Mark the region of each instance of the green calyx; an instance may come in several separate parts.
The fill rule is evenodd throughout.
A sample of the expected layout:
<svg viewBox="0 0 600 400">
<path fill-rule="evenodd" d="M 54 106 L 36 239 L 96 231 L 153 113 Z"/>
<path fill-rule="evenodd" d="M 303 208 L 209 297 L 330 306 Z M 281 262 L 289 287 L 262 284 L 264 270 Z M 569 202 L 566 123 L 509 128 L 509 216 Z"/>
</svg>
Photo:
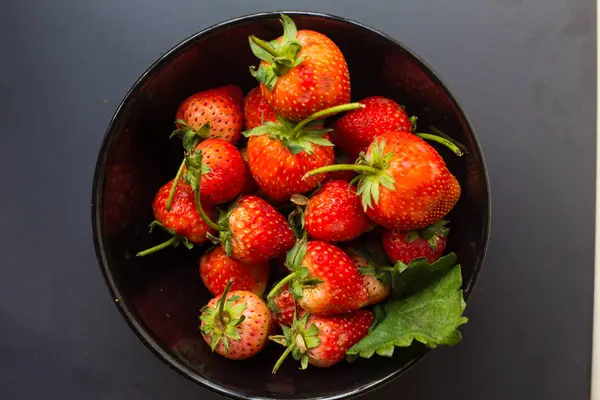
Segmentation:
<svg viewBox="0 0 600 400">
<path fill-rule="evenodd" d="M 194 131 L 183 119 L 179 119 L 175 122 L 181 127 L 171 132 L 170 138 L 177 137 L 181 138 L 183 147 L 186 151 L 193 149 L 202 141 L 208 137 L 210 133 L 210 124 L 206 123 L 198 129 Z"/>
<path fill-rule="evenodd" d="M 306 286 L 313 286 L 323 282 L 319 279 L 311 277 L 308 268 L 302 266 L 303 261 L 307 251 L 307 246 L 308 238 L 306 233 L 304 232 L 302 237 L 297 240 L 295 246 L 287 253 L 286 258 L 285 265 L 292 272 L 277 283 L 267 295 L 267 301 L 271 300 L 280 293 L 285 284 L 289 284 L 289 290 L 293 295 L 295 299 L 301 298 L 303 294 L 303 288 Z"/>
<path fill-rule="evenodd" d="M 269 339 L 277 343 L 286 347 L 286 349 L 282 355 L 277 361 L 272 371 L 274 375 L 291 352 L 293 358 L 300 361 L 301 365 L 300 369 L 306 369 L 309 361 L 308 350 L 319 346 L 321 342 L 318 336 L 320 331 L 317 326 L 313 324 L 308 325 L 309 313 L 305 313 L 298 321 L 295 311 L 291 327 L 282 326 L 283 335 L 269 336 Z"/>
<path fill-rule="evenodd" d="M 173 131 L 169 138 L 177 137 L 181 137 L 184 150 L 184 159 L 181 163 L 172 185 L 166 205 L 167 211 L 170 211 L 174 195 L 185 166 L 186 168 L 186 181 L 189 182 L 194 180 L 198 181 L 196 185 L 199 187 L 199 183 L 198 171 L 202 174 L 210 173 L 210 168 L 206 165 L 202 165 L 202 155 L 201 151 L 196 149 L 199 143 L 208 137 L 210 130 L 210 126 L 208 123 L 196 130 L 191 129 L 184 120 L 179 119 L 175 122 L 182 127 Z"/>
<path fill-rule="evenodd" d="M 411 243 L 420 238 L 422 238 L 427 241 L 432 249 L 436 249 L 438 245 L 440 239 L 447 236 L 449 232 L 449 228 L 445 226 L 449 222 L 445 220 L 441 220 L 437 222 L 418 231 L 411 231 L 406 234 L 405 239 L 406 243 Z"/>
<path fill-rule="evenodd" d="M 324 135 L 332 130 L 322 128 L 323 124 L 323 119 L 331 115 L 364 107 L 361 103 L 347 103 L 320 111 L 313 114 L 300 122 L 295 122 L 278 116 L 276 122 L 270 121 L 243 133 L 245 137 L 267 135 L 272 139 L 278 140 L 295 155 L 303 151 L 309 154 L 314 154 L 314 146 L 323 146 L 332 147 L 333 145 Z"/>
<path fill-rule="evenodd" d="M 140 257 L 148 255 L 169 247 L 177 247 L 182 243 L 186 248 L 191 250 L 195 246 L 188 239 L 187 237 L 183 236 L 177 235 L 174 230 L 170 228 L 166 228 L 163 224 L 156 220 L 150 224 L 149 232 L 151 233 L 155 227 L 158 227 L 169 233 L 172 237 L 166 241 L 157 245 L 137 253 L 136 256 Z"/>
<path fill-rule="evenodd" d="M 386 285 L 391 283 L 391 279 L 394 268 L 389 266 L 389 261 L 382 248 L 377 243 L 371 242 L 367 242 L 364 246 L 357 248 L 353 247 L 348 249 L 347 252 L 352 255 L 356 255 L 366 261 L 367 265 L 359 268 L 359 272 L 363 275 L 376 277 L 381 282 Z"/>
<path fill-rule="evenodd" d="M 220 227 L 210 219 L 203 209 L 201 202 L 201 179 L 202 175 L 212 171 L 206 164 L 203 164 L 202 159 L 203 158 L 202 151 L 194 147 L 191 151 L 187 149 L 185 159 L 184 159 L 186 170 L 183 176 L 186 183 L 190 185 L 194 194 L 194 200 L 196 208 L 200 216 L 211 229 L 218 231 Z"/>
<path fill-rule="evenodd" d="M 246 308 L 246 303 L 235 304 L 240 300 L 239 296 L 226 297 L 234 280 L 230 280 L 218 301 L 215 307 L 206 306 L 202 308 L 200 319 L 203 323 L 201 326 L 201 331 L 204 336 L 210 336 L 211 340 L 211 349 L 214 351 L 218 344 L 222 341 L 226 354 L 229 350 L 229 340 L 242 340 L 236 328 L 245 320 L 244 312 Z"/>
<path fill-rule="evenodd" d="M 218 233 L 218 237 L 207 232 L 207 236 L 212 243 L 217 244 L 221 244 L 226 253 L 228 257 L 232 255 L 232 247 L 231 242 L 232 234 L 229 227 L 229 221 L 230 217 L 234 210 L 238 207 L 241 196 L 233 202 L 233 203 L 228 210 L 220 211 L 219 216 L 216 223 L 214 223 L 214 228 Z"/>
<path fill-rule="evenodd" d="M 373 208 L 373 204 L 378 204 L 381 185 L 390 190 L 395 190 L 395 180 L 388 172 L 394 153 L 390 152 L 384 154 L 385 144 L 385 140 L 380 141 L 376 138 L 371 145 L 369 154 L 361 153 L 355 164 L 335 164 L 315 169 L 305 174 L 303 179 L 318 174 L 335 171 L 350 170 L 360 173 L 352 180 L 351 184 L 357 184 L 357 189 L 356 193 L 360 196 L 365 211 L 369 208 Z"/>
<path fill-rule="evenodd" d="M 258 71 L 254 66 L 250 67 L 250 73 L 259 82 L 263 84 L 271 91 L 272 91 L 279 77 L 285 75 L 290 69 L 295 67 L 302 63 L 304 58 L 298 56 L 303 47 L 297 39 L 297 30 L 295 24 L 288 16 L 281 14 L 281 22 L 284 32 L 281 40 L 273 40 L 268 42 L 258 38 L 253 35 L 249 37 L 249 41 L 250 47 L 254 55 L 267 63 L 259 66 Z"/>
</svg>

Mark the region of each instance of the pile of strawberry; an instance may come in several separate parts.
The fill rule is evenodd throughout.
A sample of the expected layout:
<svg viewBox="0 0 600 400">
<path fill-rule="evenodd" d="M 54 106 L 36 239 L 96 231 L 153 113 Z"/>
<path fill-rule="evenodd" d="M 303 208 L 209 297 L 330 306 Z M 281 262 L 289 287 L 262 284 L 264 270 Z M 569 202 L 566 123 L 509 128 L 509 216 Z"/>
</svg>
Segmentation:
<svg viewBox="0 0 600 400">
<path fill-rule="evenodd" d="M 183 101 L 177 113 L 175 136 L 181 138 L 185 156 L 174 178 L 158 190 L 153 203 L 154 219 L 150 228 L 159 227 L 171 235 L 167 241 L 137 254 L 141 257 L 170 246 L 192 247 L 208 242 L 215 244 L 200 259 L 198 272 L 207 289 L 215 296 L 201 311 L 199 330 L 214 351 L 230 359 L 246 359 L 261 351 L 270 340 L 286 347 L 273 369 L 274 373 L 290 353 L 305 369 L 308 364 L 327 368 L 347 357 L 391 356 L 396 346 L 409 346 L 415 340 L 431 347 L 455 344 L 461 339 L 457 328 L 465 322 L 461 275 L 454 253 L 443 256 L 448 232 L 444 218 L 459 200 L 461 188 L 438 152 L 423 139 L 437 141 L 460 155 L 460 148 L 446 137 L 415 132 L 415 120 L 396 102 L 376 95 L 351 104 L 349 68 L 339 48 L 325 35 L 309 30 L 298 31 L 290 18 L 282 14 L 283 36 L 269 42 L 250 36 L 251 51 L 261 60 L 259 67 L 249 69 L 260 84 L 244 97 L 240 88 L 230 85 L 196 93 Z M 335 122 L 326 120 L 336 114 Z"/>
</svg>

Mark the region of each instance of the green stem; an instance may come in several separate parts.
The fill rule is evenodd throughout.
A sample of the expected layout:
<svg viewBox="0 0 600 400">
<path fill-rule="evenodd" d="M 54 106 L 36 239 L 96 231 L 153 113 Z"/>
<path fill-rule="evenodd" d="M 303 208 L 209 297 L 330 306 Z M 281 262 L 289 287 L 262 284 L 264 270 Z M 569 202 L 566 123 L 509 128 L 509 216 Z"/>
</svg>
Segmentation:
<svg viewBox="0 0 600 400">
<path fill-rule="evenodd" d="M 296 272 L 293 272 L 285 277 L 274 286 L 268 294 L 267 297 L 268 301 L 269 300 L 275 296 L 276 296 L 283 286 L 297 276 Z"/>
<path fill-rule="evenodd" d="M 291 133 L 293 134 L 301 130 L 304 126 L 313 121 L 320 118 L 334 114 L 342 112 L 349 111 L 364 107 L 364 105 L 357 103 L 347 103 L 322 110 L 315 113 L 303 120 L 298 123 L 293 129 Z"/>
<path fill-rule="evenodd" d="M 218 232 L 223 230 L 222 228 L 211 220 L 205 212 L 202 207 L 200 199 L 200 188 L 198 187 L 194 192 L 194 197 L 196 208 L 199 214 L 206 224 L 212 229 Z"/>
<path fill-rule="evenodd" d="M 425 133 L 416 133 L 415 135 L 425 140 L 430 140 L 441 144 L 445 146 L 452 151 L 458 156 L 462 156 L 464 154 L 460 148 L 449 140 L 445 138 L 433 134 Z"/>
<path fill-rule="evenodd" d="M 369 166 L 365 165 L 347 164 L 334 164 L 315 169 L 308 172 L 301 179 L 305 179 L 311 176 L 318 174 L 336 171 L 348 170 L 350 171 L 365 172 L 373 174 L 377 174 L 381 171 L 374 167 Z"/>
<path fill-rule="evenodd" d="M 233 283 L 234 279 L 230 279 L 223 291 L 223 292 L 220 299 L 219 300 L 218 309 L 218 313 L 217 313 L 219 320 L 222 325 L 222 327 L 225 327 L 226 322 L 224 319 L 224 306 L 226 302 L 226 297 Z"/>
<path fill-rule="evenodd" d="M 269 43 L 253 35 L 248 38 L 252 41 L 252 42 L 266 51 L 272 56 L 275 57 L 279 57 L 280 55 L 273 46 Z"/>
<path fill-rule="evenodd" d="M 185 159 L 184 159 L 181 164 L 174 179 L 170 190 L 168 199 L 166 205 L 166 211 L 170 211 L 176 189 L 185 165 Z"/>
<path fill-rule="evenodd" d="M 280 367 L 284 361 L 288 356 L 293 349 L 294 349 L 295 345 L 290 345 L 290 346 L 286 348 L 286 349 L 278 360 L 273 368 L 272 373 L 275 374 Z"/>
<path fill-rule="evenodd" d="M 142 251 L 139 252 L 135 255 L 139 257 L 148 255 L 161 250 L 170 246 L 177 242 L 178 238 L 177 236 L 172 236 L 170 239 L 160 244 Z"/>
</svg>

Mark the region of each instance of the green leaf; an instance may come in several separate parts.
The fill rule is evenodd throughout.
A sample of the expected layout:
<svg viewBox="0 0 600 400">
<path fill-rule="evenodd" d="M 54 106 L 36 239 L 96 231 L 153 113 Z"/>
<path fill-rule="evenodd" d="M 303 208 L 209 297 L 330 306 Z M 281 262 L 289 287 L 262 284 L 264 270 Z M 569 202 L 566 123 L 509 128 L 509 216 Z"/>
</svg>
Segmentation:
<svg viewBox="0 0 600 400">
<path fill-rule="evenodd" d="M 413 133 L 414 132 L 416 132 L 417 128 L 418 117 L 413 115 L 413 116 L 410 117 L 410 120 Z"/>
<path fill-rule="evenodd" d="M 301 370 L 305 370 L 308 366 L 308 357 L 307 355 L 303 355 L 301 358 L 301 364 L 300 368 Z"/>
<path fill-rule="evenodd" d="M 207 164 L 201 164 L 200 171 L 201 169 L 201 174 L 204 175 L 213 171 L 212 170 Z"/>
<path fill-rule="evenodd" d="M 303 139 L 307 142 L 321 146 L 329 147 L 333 147 L 334 145 L 327 139 L 323 137 L 318 137 L 308 136 Z"/>
<path fill-rule="evenodd" d="M 371 186 L 371 194 L 370 192 L 371 197 L 375 204 L 378 204 L 379 200 L 379 183 L 373 183 Z"/>
<path fill-rule="evenodd" d="M 369 208 L 373 208 L 372 197 L 372 185 L 379 185 L 372 177 L 367 176 L 360 181 L 357 192 L 357 195 L 360 195 L 362 204 L 365 211 Z"/>
<path fill-rule="evenodd" d="M 374 306 L 373 311 L 374 317 L 374 321 L 369 330 L 370 333 L 373 330 L 384 320 L 386 316 L 385 309 L 383 305 L 384 304 L 378 304 Z"/>
<path fill-rule="evenodd" d="M 229 238 L 223 242 L 224 248 L 225 251 L 227 256 L 230 257 L 232 253 L 231 239 L 230 241 Z"/>
<path fill-rule="evenodd" d="M 255 43 L 251 36 L 250 38 L 249 36 L 249 43 L 252 53 L 258 58 L 264 61 L 271 62 L 269 63 L 274 63 L 274 61 L 273 57 L 267 50 Z"/>
<path fill-rule="evenodd" d="M 303 295 L 303 287 L 300 281 L 294 281 L 290 283 L 289 289 L 290 291 L 293 295 L 295 299 L 300 299 Z"/>
<path fill-rule="evenodd" d="M 307 246 L 308 238 L 305 232 L 301 239 L 297 240 L 293 248 L 287 253 L 286 258 L 285 264 L 287 268 L 293 271 L 299 269 L 305 256 L 307 252 Z"/>
<path fill-rule="evenodd" d="M 319 338 L 316 336 L 305 336 L 305 339 L 306 347 L 310 349 L 311 348 L 313 348 L 319 346 L 321 342 Z M 318 335 L 318 331 L 317 329 L 317 333 Z"/>
<path fill-rule="evenodd" d="M 300 154 L 298 153 L 305 152 L 311 155 L 314 153 L 314 149 L 312 145 L 313 144 L 308 143 L 308 142 L 301 144 L 297 142 L 290 142 L 286 144 L 285 144 L 293 155 Z"/>
<path fill-rule="evenodd" d="M 272 123 L 267 122 L 263 125 L 259 126 L 247 131 L 244 131 L 243 134 L 245 137 L 258 136 L 270 133 L 272 131 L 273 127 Z"/>
<path fill-rule="evenodd" d="M 370 276 L 375 276 L 377 272 L 375 267 L 372 265 L 368 265 L 370 266 L 367 266 L 359 268 L 359 271 L 361 275 Z"/>
<path fill-rule="evenodd" d="M 408 347 L 415 341 L 421 342 L 426 346 L 433 348 L 442 345 L 454 345 L 458 343 L 461 337 L 457 329 L 469 320 L 462 316 L 466 305 L 463 298 L 461 270 L 460 266 L 456 265 L 435 283 L 409 297 L 389 302 L 385 305 L 386 317 L 380 324 L 361 340 L 348 350 L 347 354 L 369 358 L 375 353 L 388 357 L 392 355 L 394 347 Z"/>
<path fill-rule="evenodd" d="M 425 288 L 438 280 L 450 270 L 455 264 L 457 257 L 455 253 L 451 253 L 438 259 L 435 263 L 429 264 L 425 258 L 419 258 L 412 261 L 406 266 L 401 263 L 396 265 L 402 265 L 405 269 L 398 274 L 394 274 L 392 283 L 393 291 L 392 296 L 396 298 L 401 298 L 409 296 Z"/>
<path fill-rule="evenodd" d="M 289 41 L 295 41 L 297 38 L 297 29 L 295 24 L 291 18 L 284 14 L 281 14 L 281 19 L 280 21 L 283 27 L 283 39 Z"/>
<path fill-rule="evenodd" d="M 211 350 L 214 351 L 219 342 L 221 338 L 221 336 L 217 335 L 212 335 L 211 338 Z"/>
<path fill-rule="evenodd" d="M 271 91 L 272 91 L 278 79 L 278 77 L 274 70 L 273 66 L 260 65 L 257 71 L 254 66 L 250 66 L 250 74 L 259 82 L 263 84 Z"/>
</svg>

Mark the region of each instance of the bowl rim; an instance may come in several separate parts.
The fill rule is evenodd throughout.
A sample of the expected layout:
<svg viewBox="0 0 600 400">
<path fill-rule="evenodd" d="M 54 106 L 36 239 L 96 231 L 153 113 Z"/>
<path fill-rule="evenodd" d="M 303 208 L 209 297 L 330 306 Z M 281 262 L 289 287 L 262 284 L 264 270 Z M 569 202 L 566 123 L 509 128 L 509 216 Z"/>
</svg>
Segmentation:
<svg viewBox="0 0 600 400">
<path fill-rule="evenodd" d="M 244 400 L 258 398 L 237 392 L 215 383 L 203 377 L 170 354 L 137 319 L 129 306 L 122 301 L 120 286 L 113 277 L 104 246 L 100 229 L 101 223 L 100 206 L 104 190 L 105 168 L 110 135 L 120 119 L 125 106 L 147 81 L 155 69 L 170 61 L 188 46 L 208 35 L 236 24 L 252 20 L 270 19 L 281 14 L 314 17 L 340 22 L 371 32 L 391 42 L 407 53 L 418 63 L 434 82 L 446 92 L 466 126 L 470 131 L 483 168 L 488 210 L 484 223 L 485 232 L 482 239 L 480 263 L 475 268 L 470 285 L 464 292 L 465 299 L 467 303 L 478 280 L 486 258 L 491 228 L 491 194 L 488 170 L 479 139 L 464 109 L 450 88 L 430 65 L 405 44 L 383 32 L 357 21 L 331 14 L 309 11 L 289 10 L 267 11 L 244 15 L 222 21 L 199 31 L 182 40 L 158 58 L 144 71 L 127 92 L 117 107 L 104 134 L 97 158 L 93 179 L 91 210 L 93 237 L 95 253 L 108 289 L 122 316 L 129 326 L 148 349 L 167 365 L 190 380 L 215 393 L 232 398 Z M 320 396 L 311 398 L 334 400 L 351 398 L 374 390 L 390 382 L 412 368 L 419 361 L 431 351 L 425 349 L 401 368 L 381 378 L 352 389 L 333 395 Z M 273 397 L 260 397 L 260 399 L 276 399 Z"/>
</svg>

